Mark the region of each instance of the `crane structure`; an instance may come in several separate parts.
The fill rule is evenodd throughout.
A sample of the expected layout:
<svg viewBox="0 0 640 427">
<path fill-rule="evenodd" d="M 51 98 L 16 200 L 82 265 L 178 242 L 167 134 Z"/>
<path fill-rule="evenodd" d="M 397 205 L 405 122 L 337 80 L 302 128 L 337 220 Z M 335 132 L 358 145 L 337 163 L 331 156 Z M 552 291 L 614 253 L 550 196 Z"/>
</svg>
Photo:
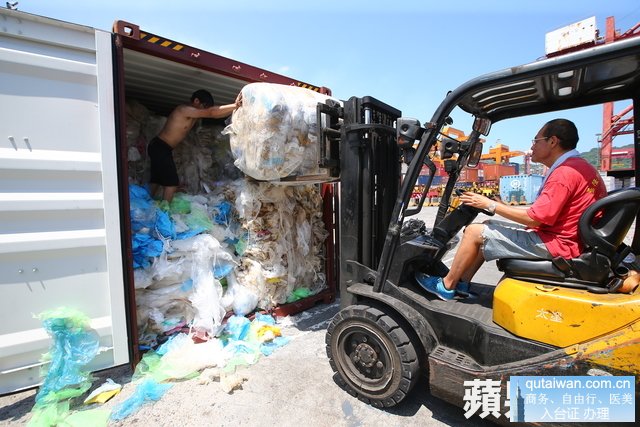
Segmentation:
<svg viewBox="0 0 640 427">
<path fill-rule="evenodd" d="M 584 49 L 588 49 L 600 44 L 614 43 L 632 37 L 640 36 L 640 22 L 623 33 L 616 30 L 615 19 L 612 15 L 606 18 L 604 37 L 602 37 L 596 28 L 595 17 L 589 18 L 547 34 L 546 40 L 549 45 L 546 54 L 548 58 L 573 52 Z M 621 176 L 628 175 L 635 165 L 630 168 L 617 168 L 620 159 L 613 158 L 616 154 L 613 149 L 613 141 L 617 135 L 633 134 L 633 123 L 632 106 L 628 106 L 618 113 L 614 113 L 614 102 L 603 103 L 602 122 L 602 133 L 598 136 L 600 162 L 599 166 L 600 171 Z"/>
<path fill-rule="evenodd" d="M 481 160 L 493 160 L 495 164 L 507 164 L 511 158 L 516 157 L 524 156 L 526 152 L 520 151 L 511 151 L 508 146 L 502 144 L 498 144 L 494 147 L 490 147 L 489 152 L 481 155 Z"/>
<path fill-rule="evenodd" d="M 531 162 L 532 152 L 531 150 L 527 150 L 524 154 L 524 174 L 529 176 L 532 172 L 531 171 Z"/>
<path fill-rule="evenodd" d="M 615 169 L 612 164 L 613 146 L 613 141 L 616 136 L 627 134 L 633 134 L 633 129 L 634 119 L 631 113 L 633 109 L 631 105 L 614 115 L 614 102 L 604 103 L 603 110 L 603 126 L 602 133 L 599 139 L 600 145 L 600 170 L 609 172 Z M 615 28 L 615 21 L 614 17 L 608 17 L 606 21 L 606 29 L 604 39 L 604 43 L 610 43 L 631 37 L 640 36 L 640 22 L 622 34 L 618 33 Z M 630 169 L 623 168 L 627 170 L 633 170 L 635 162 L 632 162 Z"/>
<path fill-rule="evenodd" d="M 606 18 L 606 26 L 604 36 L 600 36 L 599 32 L 595 27 L 595 17 L 590 18 L 568 26 L 547 34 L 546 38 L 549 45 L 545 57 L 553 57 L 593 47 L 597 45 L 612 43 L 633 37 L 640 36 L 640 22 L 622 34 L 615 27 L 615 18 L 611 16 Z M 613 141 L 616 136 L 633 133 L 634 118 L 631 114 L 633 106 L 629 106 L 618 113 L 614 113 L 614 102 L 603 103 L 603 119 L 602 132 L 599 136 L 598 141 L 600 145 L 599 152 L 599 169 L 611 175 L 611 171 L 620 176 L 630 175 L 630 171 L 636 166 L 634 160 L 630 168 L 616 168 L 621 162 L 616 158 L 618 154 L 613 150 Z M 633 153 L 633 159 L 635 160 L 635 153 Z"/>
</svg>

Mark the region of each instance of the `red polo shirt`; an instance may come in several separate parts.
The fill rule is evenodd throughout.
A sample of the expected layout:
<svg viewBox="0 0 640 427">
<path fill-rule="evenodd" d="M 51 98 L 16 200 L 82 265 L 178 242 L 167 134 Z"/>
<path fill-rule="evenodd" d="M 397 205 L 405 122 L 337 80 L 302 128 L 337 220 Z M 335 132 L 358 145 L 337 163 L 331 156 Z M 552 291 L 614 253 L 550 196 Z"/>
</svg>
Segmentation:
<svg viewBox="0 0 640 427">
<path fill-rule="evenodd" d="M 585 160 L 579 157 L 570 157 L 557 167 L 546 180 L 541 193 L 527 212 L 532 219 L 541 223 L 541 225 L 533 228 L 545 244 L 552 256 L 558 256 L 569 259 L 576 257 L 583 251 L 584 247 L 578 236 L 578 224 L 580 217 L 589 205 L 607 194 L 604 183 L 596 169 Z"/>
</svg>

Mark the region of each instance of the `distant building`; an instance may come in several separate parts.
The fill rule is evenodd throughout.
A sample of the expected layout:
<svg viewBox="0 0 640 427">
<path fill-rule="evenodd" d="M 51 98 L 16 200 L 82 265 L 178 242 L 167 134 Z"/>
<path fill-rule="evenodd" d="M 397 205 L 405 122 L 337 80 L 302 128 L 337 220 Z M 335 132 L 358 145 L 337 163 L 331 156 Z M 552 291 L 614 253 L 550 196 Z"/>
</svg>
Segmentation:
<svg viewBox="0 0 640 427">
<path fill-rule="evenodd" d="M 547 168 L 541 163 L 531 163 L 530 168 L 530 173 L 532 174 L 541 175 L 545 175 Z"/>
<path fill-rule="evenodd" d="M 519 384 L 516 383 L 517 391 L 516 396 L 516 400 L 515 405 L 511 404 L 511 422 L 525 422 L 525 411 L 524 398 L 521 393 L 521 388 L 520 390 Z"/>
</svg>

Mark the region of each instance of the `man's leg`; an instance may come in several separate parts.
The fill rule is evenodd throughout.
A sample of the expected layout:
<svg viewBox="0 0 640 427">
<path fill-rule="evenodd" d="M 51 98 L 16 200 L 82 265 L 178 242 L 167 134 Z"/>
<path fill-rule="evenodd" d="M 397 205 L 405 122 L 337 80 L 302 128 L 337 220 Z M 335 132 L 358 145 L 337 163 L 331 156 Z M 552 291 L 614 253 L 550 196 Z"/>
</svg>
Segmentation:
<svg viewBox="0 0 640 427">
<path fill-rule="evenodd" d="M 159 196 L 158 193 L 160 188 L 159 184 L 154 183 L 150 183 L 150 195 L 153 200 Z"/>
<path fill-rule="evenodd" d="M 456 288 L 458 282 L 464 277 L 465 281 L 470 281 L 473 276 L 484 262 L 484 258 L 480 249 L 483 243 L 482 233 L 484 228 L 484 224 L 470 224 L 466 228 L 460 245 L 455 255 L 449 272 L 443 279 L 444 286 L 451 290 Z"/>
<path fill-rule="evenodd" d="M 485 261 L 482 251 L 479 250 L 475 261 L 469 269 L 461 276 L 460 280 L 465 282 L 470 283 L 477 272 Z"/>
<path fill-rule="evenodd" d="M 176 186 L 165 186 L 164 188 L 163 195 L 163 199 L 170 203 L 171 202 L 178 187 Z"/>
</svg>

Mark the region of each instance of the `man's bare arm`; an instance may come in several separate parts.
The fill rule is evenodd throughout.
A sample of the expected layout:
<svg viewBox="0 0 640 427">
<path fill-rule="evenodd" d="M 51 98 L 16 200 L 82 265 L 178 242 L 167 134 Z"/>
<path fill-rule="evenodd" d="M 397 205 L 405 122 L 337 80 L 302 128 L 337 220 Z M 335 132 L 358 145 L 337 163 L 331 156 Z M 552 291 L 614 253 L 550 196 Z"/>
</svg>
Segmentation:
<svg viewBox="0 0 640 427">
<path fill-rule="evenodd" d="M 215 106 L 203 109 L 198 109 L 192 107 L 194 111 L 190 111 L 190 116 L 196 118 L 222 118 L 227 117 L 233 113 L 233 111 L 242 105 L 242 96 L 240 92 L 237 97 L 234 103 L 220 106 Z"/>
<path fill-rule="evenodd" d="M 534 220 L 527 214 L 528 208 L 524 209 L 521 207 L 507 205 L 503 203 L 495 202 L 496 206 L 495 213 L 505 218 L 529 227 L 535 227 L 540 225 L 540 222 Z M 484 196 L 470 192 L 466 192 L 460 196 L 460 200 L 467 205 L 481 209 L 487 209 L 491 203 L 494 203 L 494 201 Z"/>
<path fill-rule="evenodd" d="M 237 107 L 236 103 L 219 106 L 216 106 L 201 110 L 209 114 L 203 117 L 219 118 L 223 118 L 228 116 L 232 114 Z"/>
</svg>

